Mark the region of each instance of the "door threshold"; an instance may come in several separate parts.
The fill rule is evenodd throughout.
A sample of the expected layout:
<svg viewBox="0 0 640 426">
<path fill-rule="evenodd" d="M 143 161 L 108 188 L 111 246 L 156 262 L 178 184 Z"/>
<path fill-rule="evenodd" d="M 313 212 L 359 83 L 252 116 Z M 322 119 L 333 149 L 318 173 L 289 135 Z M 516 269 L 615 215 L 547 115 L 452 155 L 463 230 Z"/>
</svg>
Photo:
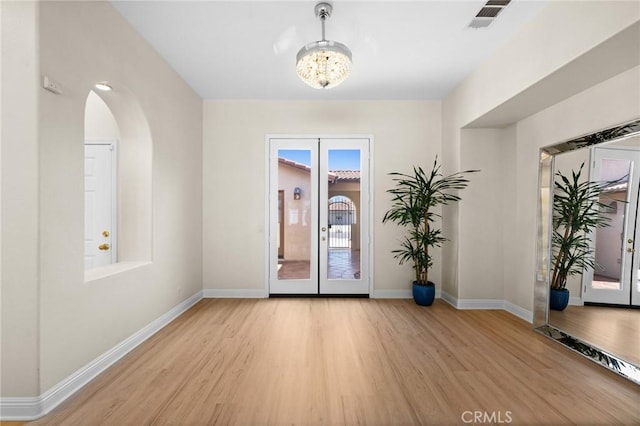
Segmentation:
<svg viewBox="0 0 640 426">
<path fill-rule="evenodd" d="M 584 302 L 584 306 L 606 307 L 619 308 L 636 309 L 640 309 L 640 306 L 636 305 L 619 304 L 615 304 L 596 302 Z"/>
</svg>

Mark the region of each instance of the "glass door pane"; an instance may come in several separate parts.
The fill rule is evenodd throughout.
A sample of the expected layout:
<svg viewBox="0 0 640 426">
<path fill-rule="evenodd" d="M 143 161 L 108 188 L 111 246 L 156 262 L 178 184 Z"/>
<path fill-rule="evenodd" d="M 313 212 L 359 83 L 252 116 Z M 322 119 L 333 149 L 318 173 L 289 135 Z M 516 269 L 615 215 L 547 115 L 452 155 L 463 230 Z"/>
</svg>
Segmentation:
<svg viewBox="0 0 640 426">
<path fill-rule="evenodd" d="M 327 294 L 369 294 L 368 276 L 365 272 L 368 258 L 368 226 L 368 139 L 321 139 L 320 150 L 320 180 L 321 196 L 320 215 L 320 292 Z"/>
<path fill-rule="evenodd" d="M 631 164 L 630 160 L 605 158 L 600 160 L 600 176 L 617 176 L 621 181 L 609 186 L 602 195 L 599 201 L 607 206 L 604 213 L 609 219 L 610 226 L 596 229 L 595 250 L 596 267 L 591 285 L 592 289 L 619 290 L 623 287 L 621 281 L 624 268 L 624 243 L 623 239 L 629 193 L 628 180 Z"/>
<path fill-rule="evenodd" d="M 603 182 L 610 182 L 606 187 L 599 201 L 607 206 L 603 213 L 609 220 L 609 226 L 596 229 L 594 238 L 595 268 L 585 273 L 585 291 L 584 298 L 585 302 L 619 304 L 626 305 L 630 304 L 634 278 L 633 242 L 637 224 L 636 210 L 638 197 L 637 180 L 637 168 L 640 163 L 640 152 L 631 150 L 598 148 L 594 152 L 594 167 L 591 179 Z"/>
<path fill-rule="evenodd" d="M 305 294 L 317 292 L 317 197 L 317 140 L 306 140 L 271 140 L 270 203 L 271 212 L 270 249 L 270 293 Z"/>
</svg>

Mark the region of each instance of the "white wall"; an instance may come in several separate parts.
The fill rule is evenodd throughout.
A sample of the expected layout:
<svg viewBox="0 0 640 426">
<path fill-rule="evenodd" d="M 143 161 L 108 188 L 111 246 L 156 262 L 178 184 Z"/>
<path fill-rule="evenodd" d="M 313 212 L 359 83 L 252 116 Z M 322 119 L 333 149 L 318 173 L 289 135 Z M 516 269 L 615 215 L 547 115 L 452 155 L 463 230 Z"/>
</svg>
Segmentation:
<svg viewBox="0 0 640 426">
<path fill-rule="evenodd" d="M 374 226 L 375 240 L 373 265 L 376 289 L 409 290 L 413 274 L 409 265 L 399 267 L 389 252 L 396 247 L 401 234 L 395 224 L 382 225 L 381 218 L 389 206 L 389 198 L 385 191 L 392 185 L 387 173 L 394 171 L 410 172 L 413 164 L 430 165 L 435 155 L 440 153 L 440 102 L 426 101 L 300 102 L 286 101 L 204 101 L 203 171 L 204 181 L 204 289 L 265 289 L 264 255 L 265 239 L 265 179 L 266 175 L 265 134 L 320 134 L 327 135 L 370 134 L 374 136 L 374 172 L 372 180 L 375 189 L 374 200 Z M 437 250 L 434 270 L 431 276 L 435 282 L 440 282 L 439 255 Z M 237 207 L 232 210 L 228 209 L 229 204 Z"/>
<path fill-rule="evenodd" d="M 15 151 L 5 144 L 5 130 L 3 126 L 3 183 L 20 181 L 20 198 L 11 199 L 13 190 L 3 191 L 3 266 L 11 261 L 16 267 L 3 270 L 2 397 L 39 395 L 201 289 L 201 194 L 202 103 L 200 99 L 121 17 L 110 4 L 103 2 L 42 2 L 35 13 L 21 13 L 33 6 L 3 2 L 3 68 L 6 54 L 21 55 L 10 59 L 21 74 L 12 76 L 20 85 L 2 92 L 2 106 L 11 105 L 22 118 L 15 121 L 9 135 L 14 138 Z M 94 82 L 109 80 L 114 88 L 111 98 L 117 108 L 124 101 L 133 101 L 147 121 L 137 126 L 152 136 L 153 150 L 152 164 L 153 176 L 147 222 L 149 229 L 148 263 L 85 283 L 83 260 L 83 151 L 85 102 Z M 15 49 L 5 52 L 5 20 L 14 20 L 25 40 L 17 40 Z M 62 86 L 63 94 L 57 95 L 39 88 L 37 78 L 41 74 L 47 75 Z M 4 325 L 17 327 L 5 333 Z M 137 123 L 125 123 L 127 128 L 135 128 Z M 134 187 L 138 182 L 134 179 L 126 182 Z M 135 156 L 131 161 L 146 161 Z M 16 166 L 5 168 L 5 162 Z M 5 232 L 9 228 L 20 231 Z"/>
</svg>

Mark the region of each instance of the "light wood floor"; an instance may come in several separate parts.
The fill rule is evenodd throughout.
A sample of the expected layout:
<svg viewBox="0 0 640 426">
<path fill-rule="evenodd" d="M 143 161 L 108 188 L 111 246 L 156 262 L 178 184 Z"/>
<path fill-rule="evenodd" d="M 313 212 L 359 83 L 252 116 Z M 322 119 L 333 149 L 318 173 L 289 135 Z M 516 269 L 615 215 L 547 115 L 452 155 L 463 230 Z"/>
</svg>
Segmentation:
<svg viewBox="0 0 640 426">
<path fill-rule="evenodd" d="M 587 306 L 569 306 L 563 311 L 550 311 L 550 323 L 560 329 L 567 332 L 573 336 L 614 354 L 636 365 L 640 365 L 640 309 L 634 309 L 611 307 Z"/>
<path fill-rule="evenodd" d="M 330 299 L 209 299 L 203 300 L 96 379 L 51 414 L 35 423 L 63 425 L 230 424 L 242 425 L 265 424 L 462 424 L 461 416 L 467 411 L 482 411 L 513 420 L 513 424 L 640 424 L 640 388 L 529 329 L 530 325 L 502 311 L 458 311 L 439 300 L 430 308 L 419 307 L 409 300 Z"/>
</svg>

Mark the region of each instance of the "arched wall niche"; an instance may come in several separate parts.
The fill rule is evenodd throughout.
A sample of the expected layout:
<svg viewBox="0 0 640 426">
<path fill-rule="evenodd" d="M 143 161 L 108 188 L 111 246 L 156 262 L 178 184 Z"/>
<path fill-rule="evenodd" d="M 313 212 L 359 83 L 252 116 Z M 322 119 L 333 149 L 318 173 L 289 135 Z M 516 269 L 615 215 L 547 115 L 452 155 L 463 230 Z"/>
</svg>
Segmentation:
<svg viewBox="0 0 640 426">
<path fill-rule="evenodd" d="M 133 93 L 125 87 L 115 82 L 109 82 L 114 90 L 104 91 L 89 89 L 85 104 L 85 125 L 91 125 L 86 115 L 89 110 L 89 103 L 95 95 L 104 103 L 113 116 L 117 125 L 117 234 L 118 262 L 152 261 L 152 174 L 153 144 L 149 125 L 145 113 Z M 101 136 L 92 132 L 85 128 L 85 137 Z"/>
</svg>

